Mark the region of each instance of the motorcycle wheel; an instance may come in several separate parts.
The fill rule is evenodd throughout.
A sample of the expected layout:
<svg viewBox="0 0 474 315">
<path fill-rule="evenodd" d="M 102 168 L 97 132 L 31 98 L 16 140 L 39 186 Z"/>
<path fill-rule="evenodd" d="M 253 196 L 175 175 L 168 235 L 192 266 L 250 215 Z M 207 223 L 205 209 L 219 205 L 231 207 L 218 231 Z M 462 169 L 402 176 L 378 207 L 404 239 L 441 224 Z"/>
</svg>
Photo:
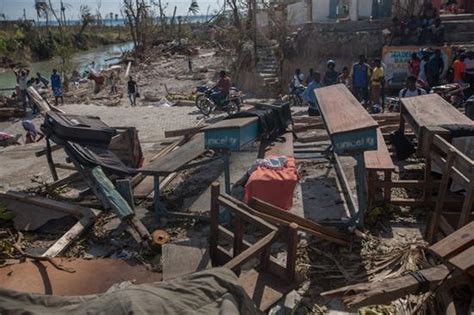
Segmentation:
<svg viewBox="0 0 474 315">
<path fill-rule="evenodd" d="M 229 103 L 225 108 L 225 110 L 229 116 L 235 115 L 236 114 L 240 112 L 240 105 L 238 102 L 234 101 L 229 101 Z"/>
<path fill-rule="evenodd" d="M 301 100 L 297 97 L 293 95 L 292 94 L 289 98 L 289 103 L 290 107 L 301 106 L 302 106 Z"/>
<path fill-rule="evenodd" d="M 198 109 L 202 108 L 201 107 L 202 102 L 206 99 L 206 96 L 204 95 L 199 95 L 196 97 L 195 104 Z"/>
<path fill-rule="evenodd" d="M 200 102 L 200 106 L 199 109 L 202 114 L 206 116 L 209 116 L 212 111 L 213 111 L 215 106 L 211 100 L 207 98 L 204 97 Z"/>
</svg>

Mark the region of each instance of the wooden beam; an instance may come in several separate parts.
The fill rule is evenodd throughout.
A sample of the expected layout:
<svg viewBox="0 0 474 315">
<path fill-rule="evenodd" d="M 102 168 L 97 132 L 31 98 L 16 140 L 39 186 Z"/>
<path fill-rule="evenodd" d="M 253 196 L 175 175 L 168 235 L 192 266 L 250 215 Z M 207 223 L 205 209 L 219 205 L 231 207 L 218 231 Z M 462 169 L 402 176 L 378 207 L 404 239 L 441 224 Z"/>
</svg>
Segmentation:
<svg viewBox="0 0 474 315">
<path fill-rule="evenodd" d="M 404 297 L 410 294 L 416 294 L 420 287 L 420 283 L 411 274 L 396 278 L 389 278 L 379 282 L 365 283 L 347 286 L 334 290 L 323 292 L 322 296 L 331 298 L 341 296 L 344 304 L 349 308 L 358 308 L 369 305 L 388 304 L 396 299 Z M 428 282 L 429 289 L 432 290 L 438 287 L 442 283 L 448 287 L 454 284 L 458 284 L 462 282 L 462 273 L 454 273 L 449 275 L 450 271 L 446 266 L 442 265 L 419 271 Z"/>
<path fill-rule="evenodd" d="M 298 227 L 304 227 L 315 232 L 319 234 L 319 237 L 329 241 L 337 242 L 339 244 L 344 245 L 348 245 L 348 240 L 347 235 L 334 229 L 324 226 L 310 220 L 301 217 L 290 212 L 286 211 L 268 203 L 263 201 L 256 198 L 252 198 L 248 205 L 256 211 L 260 212 L 287 222 L 287 224 L 296 223 Z"/>
</svg>

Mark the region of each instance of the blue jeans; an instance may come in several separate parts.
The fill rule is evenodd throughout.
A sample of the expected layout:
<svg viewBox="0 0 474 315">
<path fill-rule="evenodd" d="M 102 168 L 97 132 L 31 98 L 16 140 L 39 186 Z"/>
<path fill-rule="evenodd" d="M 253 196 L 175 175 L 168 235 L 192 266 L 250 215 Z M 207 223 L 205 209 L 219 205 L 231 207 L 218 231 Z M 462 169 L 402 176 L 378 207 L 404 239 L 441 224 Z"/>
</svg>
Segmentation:
<svg viewBox="0 0 474 315">
<path fill-rule="evenodd" d="M 210 98 L 217 106 L 221 106 L 227 97 L 227 94 L 223 93 L 219 91 L 215 91 L 210 94 Z"/>
</svg>

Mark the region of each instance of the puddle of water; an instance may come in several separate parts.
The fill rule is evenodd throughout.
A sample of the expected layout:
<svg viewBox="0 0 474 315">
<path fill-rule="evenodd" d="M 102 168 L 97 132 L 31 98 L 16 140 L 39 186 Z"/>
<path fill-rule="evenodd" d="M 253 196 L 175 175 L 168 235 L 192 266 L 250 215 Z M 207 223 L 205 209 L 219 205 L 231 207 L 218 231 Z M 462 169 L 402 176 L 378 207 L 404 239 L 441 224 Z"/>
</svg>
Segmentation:
<svg viewBox="0 0 474 315">
<path fill-rule="evenodd" d="M 133 42 L 125 42 L 127 43 L 122 43 L 104 46 L 86 51 L 75 53 L 72 59 L 72 66 L 82 74 L 85 69 L 90 65 L 92 61 L 95 61 L 96 67 L 97 70 L 117 62 L 118 59 L 107 61 L 105 60 L 113 57 L 118 56 L 123 52 L 131 50 L 133 47 Z M 49 79 L 53 68 L 59 68 L 59 58 L 55 58 L 50 60 L 32 63 L 29 65 L 30 73 L 33 77 L 39 71 L 45 78 Z M 10 69 L 4 69 L 4 72 L 0 72 L 0 88 L 11 88 L 15 87 L 16 83 L 15 77 L 13 73 Z M 0 91 L 1 94 L 10 94 L 12 91 Z"/>
</svg>

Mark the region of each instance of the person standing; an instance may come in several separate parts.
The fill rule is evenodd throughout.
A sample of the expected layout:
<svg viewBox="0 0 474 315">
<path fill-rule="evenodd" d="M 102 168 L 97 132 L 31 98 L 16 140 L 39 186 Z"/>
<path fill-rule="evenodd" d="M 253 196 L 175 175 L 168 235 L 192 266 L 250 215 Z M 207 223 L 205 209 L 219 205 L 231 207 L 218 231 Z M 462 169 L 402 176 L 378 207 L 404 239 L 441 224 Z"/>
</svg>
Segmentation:
<svg viewBox="0 0 474 315">
<path fill-rule="evenodd" d="M 470 84 L 470 88 L 465 91 L 465 94 L 468 99 L 471 95 L 474 95 L 474 52 L 470 51 L 466 53 L 466 58 L 464 59 L 465 73 L 465 82 L 469 84 Z"/>
<path fill-rule="evenodd" d="M 327 63 L 327 70 L 325 73 L 323 80 L 323 85 L 325 86 L 329 86 L 337 83 L 338 81 L 339 73 L 335 70 L 336 64 L 334 60 L 329 60 Z"/>
<path fill-rule="evenodd" d="M 440 83 L 440 79 L 442 72 L 443 74 L 444 66 L 444 62 L 442 57 L 441 56 L 441 52 L 438 48 L 437 50 L 435 50 L 433 58 L 427 63 L 426 68 L 426 74 L 428 82 L 428 83 L 431 87 L 438 86 Z"/>
<path fill-rule="evenodd" d="M 353 92 L 358 100 L 360 102 L 364 101 L 366 105 L 369 101 L 369 83 L 370 69 L 369 65 L 365 62 L 365 58 L 364 54 L 359 56 L 359 61 L 353 65 L 352 70 L 352 82 Z"/>
<path fill-rule="evenodd" d="M 345 67 L 343 67 L 341 75 L 338 78 L 338 83 L 342 83 L 343 84 L 351 91 L 352 91 L 352 80 L 349 69 L 346 65 Z"/>
<path fill-rule="evenodd" d="M 384 79 L 384 70 L 381 64 L 381 60 L 379 59 L 375 59 L 375 66 L 372 73 L 371 80 L 371 96 L 372 105 L 376 105 L 379 104 L 380 100 L 381 92 L 382 82 Z"/>
<path fill-rule="evenodd" d="M 136 82 L 137 81 L 134 81 L 132 76 L 129 76 L 129 81 L 128 79 L 127 85 L 128 97 L 130 101 L 130 105 L 132 106 L 136 106 L 136 101 L 138 90 L 138 86 Z"/>
<path fill-rule="evenodd" d="M 408 65 L 410 75 L 412 75 L 418 78 L 418 76 L 420 72 L 420 67 L 421 61 L 417 54 L 418 53 L 413 53 L 409 62 L 409 67 Z"/>
<path fill-rule="evenodd" d="M 19 93 L 20 100 L 21 100 L 24 110 L 26 111 L 28 106 L 30 102 L 29 97 L 27 91 L 28 83 L 27 85 L 29 70 L 27 69 L 23 69 L 20 71 L 14 71 L 17 81 Z"/>
<path fill-rule="evenodd" d="M 308 115 L 311 116 L 319 116 L 320 114 L 317 99 L 314 90 L 323 86 L 320 82 L 320 80 L 321 76 L 319 72 L 314 72 L 312 81 L 308 84 L 306 89 L 303 94 L 304 101 L 308 103 Z"/>
<path fill-rule="evenodd" d="M 53 95 L 55 98 L 55 104 L 57 107 L 58 103 L 58 99 L 61 98 L 61 102 L 63 105 L 64 101 L 62 91 L 62 87 L 61 78 L 56 69 L 53 69 L 53 72 L 50 79 Z"/>
<path fill-rule="evenodd" d="M 453 82 L 456 83 L 462 83 L 465 71 L 466 70 L 465 66 L 464 61 L 466 57 L 465 54 L 460 54 L 453 63 Z"/>
<path fill-rule="evenodd" d="M 314 79 L 314 70 L 315 69 L 311 68 L 310 67 L 308 75 L 306 79 L 306 85 L 307 85 L 313 81 Z"/>
<path fill-rule="evenodd" d="M 118 94 L 117 83 L 117 79 L 115 73 L 112 71 L 109 77 L 110 82 L 111 86 L 111 90 L 110 93 L 112 95 Z"/>
<path fill-rule="evenodd" d="M 419 83 L 425 88 L 429 87 L 428 83 L 427 74 L 427 65 L 430 60 L 430 59 L 429 55 L 425 52 L 420 63 L 420 70 L 417 78 Z"/>
</svg>

